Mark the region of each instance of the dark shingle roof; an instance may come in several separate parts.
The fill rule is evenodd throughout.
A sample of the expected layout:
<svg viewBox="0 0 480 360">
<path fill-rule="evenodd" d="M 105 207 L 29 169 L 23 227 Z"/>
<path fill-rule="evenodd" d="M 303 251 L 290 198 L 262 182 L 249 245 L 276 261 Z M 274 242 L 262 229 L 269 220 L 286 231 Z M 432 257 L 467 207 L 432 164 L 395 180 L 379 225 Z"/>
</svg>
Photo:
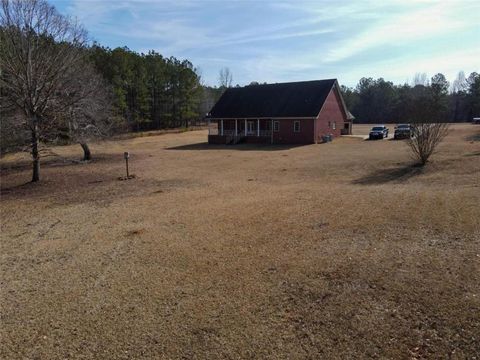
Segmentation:
<svg viewBox="0 0 480 360">
<path fill-rule="evenodd" d="M 239 88 L 231 88 L 227 89 L 209 113 L 209 118 L 260 118 L 283 117 L 316 117 L 320 111 L 330 91 L 336 82 L 336 78 L 335 79 L 321 80 L 297 82 L 257 85 L 251 85 Z"/>
</svg>

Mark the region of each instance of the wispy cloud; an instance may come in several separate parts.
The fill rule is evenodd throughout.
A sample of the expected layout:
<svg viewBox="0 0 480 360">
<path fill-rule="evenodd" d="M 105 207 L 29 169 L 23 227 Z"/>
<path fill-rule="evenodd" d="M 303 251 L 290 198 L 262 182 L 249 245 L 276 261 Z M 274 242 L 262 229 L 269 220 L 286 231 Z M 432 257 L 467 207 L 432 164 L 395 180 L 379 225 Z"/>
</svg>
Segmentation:
<svg viewBox="0 0 480 360">
<path fill-rule="evenodd" d="M 356 0 L 322 1 L 300 0 L 295 1 L 269 0 L 262 1 L 174 0 L 149 1 L 137 0 L 52 0 L 63 11 L 80 19 L 85 25 L 94 39 L 108 46 L 127 46 L 134 50 L 144 52 L 153 49 L 165 55 L 189 59 L 201 69 L 206 82 L 212 84 L 217 82 L 219 67 L 228 66 L 232 70 L 235 82 L 242 84 L 255 80 L 273 82 L 331 77 L 337 77 L 352 86 L 361 76 L 382 76 L 401 81 L 417 71 L 468 71 L 478 70 L 480 28 L 478 21 L 479 1 L 461 0 L 430 1 L 426 0 L 412 1 L 394 0 L 383 2 L 372 0 Z"/>
<path fill-rule="evenodd" d="M 385 45 L 396 46 L 401 46 L 427 38 L 437 37 L 475 25 L 464 21 L 460 18 L 453 17 L 456 3 L 452 2 L 441 2 L 427 7 L 423 6 L 419 9 L 412 9 L 401 14 L 396 14 L 383 19 L 362 30 L 359 34 L 340 42 L 339 46 L 335 47 L 329 52 L 324 60 L 328 62 L 336 62 L 353 56 L 363 51 L 369 50 L 373 48 L 380 48 Z"/>
</svg>

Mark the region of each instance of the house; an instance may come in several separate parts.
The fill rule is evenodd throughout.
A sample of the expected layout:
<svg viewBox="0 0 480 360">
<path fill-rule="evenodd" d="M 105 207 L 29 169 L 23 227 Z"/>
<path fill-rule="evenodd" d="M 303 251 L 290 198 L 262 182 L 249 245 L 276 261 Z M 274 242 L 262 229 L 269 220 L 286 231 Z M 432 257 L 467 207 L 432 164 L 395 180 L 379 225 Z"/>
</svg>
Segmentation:
<svg viewBox="0 0 480 360">
<path fill-rule="evenodd" d="M 342 97 L 339 85 L 336 79 L 244 86 L 246 87 L 228 88 L 208 114 L 209 126 L 208 143 L 213 144 L 235 144 L 239 142 L 255 143 L 306 144 L 321 142 L 324 135 L 340 136 L 342 134 L 351 134 L 353 117 L 349 112 Z"/>
</svg>

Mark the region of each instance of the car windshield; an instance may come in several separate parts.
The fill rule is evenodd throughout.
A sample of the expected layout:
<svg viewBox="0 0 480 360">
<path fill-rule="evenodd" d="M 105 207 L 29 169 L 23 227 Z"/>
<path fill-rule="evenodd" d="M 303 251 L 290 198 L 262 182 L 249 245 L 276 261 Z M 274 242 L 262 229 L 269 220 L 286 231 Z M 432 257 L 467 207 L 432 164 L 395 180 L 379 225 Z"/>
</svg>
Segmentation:
<svg viewBox="0 0 480 360">
<path fill-rule="evenodd" d="M 382 131 L 383 129 L 383 127 L 374 127 L 373 126 L 372 131 Z"/>
<path fill-rule="evenodd" d="M 401 124 L 397 126 L 397 128 L 402 129 L 408 129 L 411 127 L 407 124 Z"/>
</svg>

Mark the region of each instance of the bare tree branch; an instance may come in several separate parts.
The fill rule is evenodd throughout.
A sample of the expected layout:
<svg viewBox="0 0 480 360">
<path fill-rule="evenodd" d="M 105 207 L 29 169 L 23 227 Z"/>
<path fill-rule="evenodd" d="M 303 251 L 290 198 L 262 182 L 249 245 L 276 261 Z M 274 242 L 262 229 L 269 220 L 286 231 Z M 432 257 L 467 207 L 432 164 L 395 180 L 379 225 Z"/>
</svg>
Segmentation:
<svg viewBox="0 0 480 360">
<path fill-rule="evenodd" d="M 23 115 L 23 124 L 31 131 L 31 148 L 33 167 L 32 181 L 38 181 L 40 165 L 39 140 L 49 141 L 58 136 L 61 127 L 70 122 L 82 122 L 85 126 L 76 127 L 86 129 L 88 120 L 94 128 L 104 116 L 99 116 L 101 108 L 95 104 L 97 98 L 102 100 L 104 110 L 109 108 L 103 100 L 106 99 L 101 93 L 105 88 L 87 61 L 87 32 L 78 22 L 60 14 L 44 0 L 1 0 L 0 17 L 0 84 L 2 99 L 1 103 L 2 107 L 14 105 Z M 80 107 L 84 113 L 96 114 L 90 116 L 80 115 Z M 75 119 L 67 119 L 68 110 Z M 19 119 L 17 111 L 15 119 Z M 77 133 L 73 131 L 70 136 Z M 82 130 L 82 134 L 87 132 Z"/>
</svg>

